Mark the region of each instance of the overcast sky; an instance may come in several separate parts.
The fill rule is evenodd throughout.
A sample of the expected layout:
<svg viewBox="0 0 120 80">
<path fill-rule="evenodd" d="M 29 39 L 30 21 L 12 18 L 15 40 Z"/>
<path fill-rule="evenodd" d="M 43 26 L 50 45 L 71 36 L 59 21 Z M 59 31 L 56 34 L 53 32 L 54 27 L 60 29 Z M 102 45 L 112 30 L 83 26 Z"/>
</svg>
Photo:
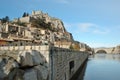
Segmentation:
<svg viewBox="0 0 120 80">
<path fill-rule="evenodd" d="M 8 16 L 12 19 L 14 18 L 21 17 L 25 11 L 31 14 L 32 10 L 41 10 L 46 13 L 53 17 L 56 17 L 62 20 L 67 30 L 68 31 L 73 34 L 74 39 L 81 42 L 87 43 L 89 46 L 94 47 L 111 47 L 120 44 L 120 0 L 1 0 L 0 3 L 0 18 L 5 17 L 3 16 Z"/>
</svg>

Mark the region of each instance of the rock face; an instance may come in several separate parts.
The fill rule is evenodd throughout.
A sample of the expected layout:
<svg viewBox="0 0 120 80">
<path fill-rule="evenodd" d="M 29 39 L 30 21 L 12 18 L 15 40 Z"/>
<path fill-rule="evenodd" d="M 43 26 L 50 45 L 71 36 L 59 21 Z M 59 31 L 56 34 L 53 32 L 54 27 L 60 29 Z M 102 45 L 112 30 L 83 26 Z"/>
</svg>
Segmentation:
<svg viewBox="0 0 120 80">
<path fill-rule="evenodd" d="M 28 52 L 25 51 L 23 51 L 19 53 L 18 60 L 17 58 L 18 63 L 20 63 L 22 67 L 31 66 L 33 66 L 33 62 L 32 57 L 30 53 L 31 52 L 26 51 Z"/>
<path fill-rule="evenodd" d="M 18 55 L 17 59 L 12 58 L 14 57 L 4 56 L 0 56 L 0 80 L 47 80 L 48 78 L 48 68 L 47 64 L 48 64 L 45 59 L 40 53 L 41 52 L 39 52 L 35 50 L 31 50 L 27 51 L 22 51 L 18 53 Z"/>
</svg>

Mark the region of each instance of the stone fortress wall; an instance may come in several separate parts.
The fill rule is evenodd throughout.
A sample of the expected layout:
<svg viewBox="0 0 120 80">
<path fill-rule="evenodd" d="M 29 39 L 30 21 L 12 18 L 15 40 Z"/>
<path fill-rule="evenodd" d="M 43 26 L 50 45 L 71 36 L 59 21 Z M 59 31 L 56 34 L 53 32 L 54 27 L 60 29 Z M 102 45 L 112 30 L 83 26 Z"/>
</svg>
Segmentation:
<svg viewBox="0 0 120 80">
<path fill-rule="evenodd" d="M 46 45 L 43 46 L 18 46 L 20 47 L 14 46 L 4 47 L 0 47 L 0 52 L 1 50 L 4 54 L 5 51 L 14 51 L 12 52 L 16 51 L 16 55 L 19 51 L 29 50 L 27 51 L 32 50 L 36 50 L 40 52 L 40 54 L 42 54 L 45 58 L 48 65 L 48 71 L 43 72 L 45 71 L 43 70 L 41 75 L 49 74 L 46 76 L 50 76 L 46 79 L 43 80 L 70 80 L 73 77 L 77 71 L 83 64 L 88 57 L 88 56 L 87 52 L 77 51 L 72 50 L 68 49 L 59 48 L 57 47 L 53 47 Z M 35 76 L 33 75 L 37 75 L 34 73 L 33 72 L 33 71 L 26 74 L 30 76 L 26 76 L 26 77 L 33 76 L 34 76 L 34 77 L 31 77 L 31 79 L 29 78 L 29 80 L 37 80 L 41 80 L 43 79 L 39 79 L 36 77 L 35 79 Z M 22 80 L 27 80 L 28 78 L 26 78 Z M 8 53 L 7 55 L 11 54 L 12 53 Z"/>
<path fill-rule="evenodd" d="M 53 48 L 50 55 L 51 70 L 52 74 L 51 72 L 51 79 L 49 80 L 70 80 L 70 78 L 72 78 L 77 71 L 86 59 L 87 59 L 88 55 L 87 53 L 78 51 L 74 51 L 67 49 L 57 48 Z"/>
</svg>

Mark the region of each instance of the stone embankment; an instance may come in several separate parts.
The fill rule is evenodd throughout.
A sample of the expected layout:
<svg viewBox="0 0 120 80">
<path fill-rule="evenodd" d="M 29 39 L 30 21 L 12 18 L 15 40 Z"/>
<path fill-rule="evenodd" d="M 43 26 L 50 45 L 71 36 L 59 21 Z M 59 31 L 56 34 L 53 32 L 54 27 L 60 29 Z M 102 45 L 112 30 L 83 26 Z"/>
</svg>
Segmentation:
<svg viewBox="0 0 120 80">
<path fill-rule="evenodd" d="M 0 80 L 69 80 L 74 77 L 76 73 L 80 68 L 86 60 L 88 57 L 88 53 L 86 52 L 70 50 L 71 49 L 66 49 L 54 47 L 48 46 L 39 46 L 39 48 L 36 46 L 34 46 L 34 49 L 29 48 L 29 50 L 27 47 L 27 50 L 14 50 L 10 49 L 8 50 L 4 50 L 0 52 Z"/>
</svg>

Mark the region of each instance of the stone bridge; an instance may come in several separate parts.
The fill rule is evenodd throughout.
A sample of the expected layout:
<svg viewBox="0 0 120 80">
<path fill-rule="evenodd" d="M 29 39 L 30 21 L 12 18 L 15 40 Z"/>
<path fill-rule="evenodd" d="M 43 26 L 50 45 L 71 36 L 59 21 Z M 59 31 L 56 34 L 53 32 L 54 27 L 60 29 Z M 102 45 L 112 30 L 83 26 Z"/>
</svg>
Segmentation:
<svg viewBox="0 0 120 80">
<path fill-rule="evenodd" d="M 97 53 L 120 53 L 120 48 L 116 47 L 112 47 L 108 48 L 103 47 L 101 48 L 94 48 L 94 52 Z"/>
<path fill-rule="evenodd" d="M 113 48 L 94 48 L 94 52 L 97 53 L 111 53 L 113 50 Z"/>
</svg>

